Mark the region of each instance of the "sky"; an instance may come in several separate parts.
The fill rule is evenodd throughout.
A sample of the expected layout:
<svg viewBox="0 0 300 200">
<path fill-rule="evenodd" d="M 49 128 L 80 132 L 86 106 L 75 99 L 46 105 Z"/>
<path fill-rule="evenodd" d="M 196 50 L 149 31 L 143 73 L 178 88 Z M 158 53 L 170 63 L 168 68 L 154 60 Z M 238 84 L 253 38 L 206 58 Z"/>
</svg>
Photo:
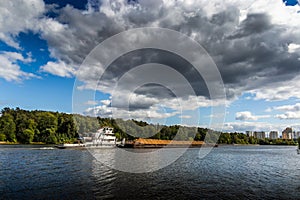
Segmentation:
<svg viewBox="0 0 300 200">
<path fill-rule="evenodd" d="M 282 130 L 286 127 L 291 127 L 296 131 L 300 131 L 300 28 L 300 8 L 297 0 L 250 0 L 246 1 L 234 0 L 207 0 L 203 1 L 191 0 L 118 0 L 114 1 L 80 0 L 15 0 L 0 2 L 0 107 L 18 107 L 29 110 L 47 110 L 96 116 L 143 120 L 151 123 L 176 124 L 205 127 L 232 132 Z"/>
</svg>

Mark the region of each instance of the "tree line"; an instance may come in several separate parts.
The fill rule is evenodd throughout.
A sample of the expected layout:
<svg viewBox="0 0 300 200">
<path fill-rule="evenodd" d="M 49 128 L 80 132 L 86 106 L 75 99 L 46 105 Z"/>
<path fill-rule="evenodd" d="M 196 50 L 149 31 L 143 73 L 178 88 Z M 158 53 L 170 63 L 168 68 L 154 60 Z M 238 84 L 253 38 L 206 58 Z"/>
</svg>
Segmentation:
<svg viewBox="0 0 300 200">
<path fill-rule="evenodd" d="M 33 142 L 38 142 L 50 144 L 65 143 L 72 143 L 76 142 L 80 136 L 88 136 L 97 131 L 100 127 L 107 126 L 114 128 L 114 132 L 118 140 L 125 138 L 127 140 L 133 140 L 139 137 L 166 140 L 189 140 L 204 141 L 209 143 L 216 141 L 221 144 L 275 144 L 294 145 L 297 143 L 292 140 L 284 140 L 280 139 L 274 140 L 265 139 L 263 140 L 248 136 L 239 132 L 229 133 L 217 132 L 206 128 L 194 127 L 186 127 L 178 125 L 170 125 L 170 126 L 155 124 L 149 124 L 146 122 L 134 120 L 127 120 L 84 116 L 76 114 L 69 114 L 56 112 L 35 110 L 33 111 L 29 111 L 18 108 L 14 109 L 10 108 L 4 108 L 1 110 L 0 123 L 0 141 L 6 141 L 16 143 L 29 144 Z"/>
<path fill-rule="evenodd" d="M 76 141 L 79 136 L 79 131 L 94 131 L 98 129 L 99 124 L 95 118 L 87 117 L 82 116 L 56 112 L 44 111 L 37 110 L 31 111 L 24 110 L 19 108 L 13 109 L 9 108 L 5 108 L 1 110 L 0 125 L 0 141 L 6 141 L 14 143 L 19 142 L 17 143 L 28 144 L 34 142 L 38 142 L 50 144 L 65 143 L 72 143 Z"/>
<path fill-rule="evenodd" d="M 98 117 L 98 120 L 101 125 L 109 126 L 114 128 L 117 138 L 125 138 L 128 140 L 133 140 L 139 137 L 133 137 L 136 136 L 146 138 L 166 140 L 187 140 L 204 141 L 208 143 L 214 143 L 217 141 L 218 144 L 249 144 L 272 145 L 296 145 L 296 141 L 292 140 L 279 139 L 272 140 L 267 138 L 265 139 L 259 139 L 252 136 L 249 136 L 243 133 L 235 132 L 227 133 L 229 132 L 221 132 L 210 130 L 212 129 L 197 127 L 185 127 L 178 125 L 174 125 L 168 126 L 156 124 L 156 125 L 147 123 L 142 121 L 130 120 L 114 119 L 106 118 L 102 118 Z"/>
</svg>

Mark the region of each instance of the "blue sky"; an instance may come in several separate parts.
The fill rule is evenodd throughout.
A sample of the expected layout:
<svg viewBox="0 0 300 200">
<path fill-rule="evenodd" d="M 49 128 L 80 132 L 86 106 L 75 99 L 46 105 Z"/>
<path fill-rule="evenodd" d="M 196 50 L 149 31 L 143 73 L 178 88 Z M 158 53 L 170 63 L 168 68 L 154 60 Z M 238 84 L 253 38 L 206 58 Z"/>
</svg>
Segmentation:
<svg viewBox="0 0 300 200">
<path fill-rule="evenodd" d="M 98 115 L 104 117 L 136 118 L 154 123 L 194 125 L 232 131 L 261 130 L 265 131 L 276 130 L 280 131 L 291 125 L 295 130 L 300 131 L 300 93 L 298 89 L 300 82 L 300 56 L 299 5 L 297 0 L 282 1 L 278 0 L 256 1 L 244 1 L 232 0 L 203 2 L 195 1 L 179 1 L 163 0 L 130 2 L 123 0 L 114 1 L 78 0 L 59 1 L 53 0 L 16 0 L 16 1 L 0 3 L 0 38 L 0 108 L 9 107 L 18 107 L 30 110 L 47 110 L 71 113 L 78 112 L 88 115 Z M 222 78 L 226 99 L 212 99 L 201 77 L 189 72 L 194 70 L 178 57 L 165 52 L 149 50 L 133 52 L 123 55 L 115 61 L 103 72 L 103 64 L 100 59 L 97 67 L 88 65 L 88 59 L 93 59 L 89 52 L 114 35 L 132 28 L 157 27 L 173 30 L 190 37 L 205 49 L 216 65 Z M 170 76 L 170 84 L 182 91 L 176 94 L 165 87 L 156 85 L 141 85 L 133 91 L 129 90 L 135 82 L 131 80 L 148 79 L 151 74 L 135 75 L 132 70 L 139 64 L 157 62 L 172 67 L 182 74 L 191 84 L 195 92 L 194 96 L 183 91 L 180 84 L 172 81 Z M 220 116 L 212 115 L 212 103 L 226 109 L 224 123 L 219 119 L 217 124 L 212 125 L 209 123 Z M 126 72 L 133 77 L 119 86 L 118 82 Z M 184 48 L 179 41 L 175 41 L 179 48 Z M 193 50 L 187 48 L 185 52 L 193 54 Z M 114 53 L 114 49 L 110 49 L 106 52 Z M 103 73 L 103 77 L 99 77 L 99 72 Z"/>
</svg>

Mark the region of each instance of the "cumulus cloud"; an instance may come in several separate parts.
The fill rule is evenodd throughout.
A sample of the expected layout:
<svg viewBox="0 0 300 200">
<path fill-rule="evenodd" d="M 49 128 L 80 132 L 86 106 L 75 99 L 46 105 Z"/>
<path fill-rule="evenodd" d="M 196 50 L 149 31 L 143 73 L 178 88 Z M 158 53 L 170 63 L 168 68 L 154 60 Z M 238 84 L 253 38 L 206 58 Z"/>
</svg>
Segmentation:
<svg viewBox="0 0 300 200">
<path fill-rule="evenodd" d="M 0 39 L 8 45 L 19 49 L 21 48 L 16 40 L 16 36 L 21 32 L 25 32 L 31 30 L 37 30 L 36 24 L 39 24 L 39 19 L 45 11 L 45 3 L 41 0 L 16 0 L 14 1 L 1 1 L 0 4 Z"/>
<path fill-rule="evenodd" d="M 163 119 L 177 115 L 180 113 L 176 111 L 172 112 L 162 112 L 162 110 L 157 106 L 153 106 L 148 109 L 146 109 L 134 110 L 130 112 L 129 113 L 127 109 L 113 107 L 103 104 L 103 105 L 92 107 L 94 108 L 89 108 L 85 110 L 85 114 L 91 116 L 111 117 L 115 118 L 130 119 L 142 120 L 147 121 L 151 121 L 151 119 Z"/>
<path fill-rule="evenodd" d="M 87 105 L 92 105 L 93 106 L 98 104 L 98 102 L 93 100 L 88 100 L 88 101 L 84 103 Z"/>
<path fill-rule="evenodd" d="M 0 41 L 4 42 L 5 44 L 18 50 L 18 51 L 22 51 L 22 47 L 21 47 L 17 38 L 20 32 L 27 32 L 29 31 L 38 32 L 38 24 L 40 24 L 40 19 L 42 18 L 45 11 L 45 3 L 41 0 L 31 0 L 27 1 L 23 0 L 18 0 L 14 1 L 0 1 Z M 33 77 L 37 78 L 38 76 L 31 73 L 26 72 L 22 70 L 19 64 L 22 63 L 29 63 L 34 62 L 30 54 L 25 58 L 21 53 L 17 52 L 6 52 L 4 51 L 0 53 L 0 77 L 8 81 L 14 81 L 19 82 L 25 79 L 33 78 Z"/>
<path fill-rule="evenodd" d="M 276 117 L 280 119 L 300 119 L 300 112 L 289 112 L 291 111 L 287 112 L 283 114 L 277 114 Z"/>
<path fill-rule="evenodd" d="M 300 119 L 300 103 L 297 103 L 293 105 L 287 105 L 279 106 L 272 108 L 275 110 L 282 111 L 285 113 L 281 114 L 278 114 L 274 117 L 281 119 Z"/>
<path fill-rule="evenodd" d="M 223 129 L 221 130 L 230 132 L 235 131 L 245 132 L 246 131 L 278 131 L 280 132 L 286 128 L 291 126 L 295 129 L 298 129 L 299 131 L 300 127 L 299 124 L 275 124 L 264 122 L 226 122 L 222 127 Z"/>
<path fill-rule="evenodd" d="M 124 96 L 129 99 L 128 92 L 132 95 L 131 112 L 146 111 L 155 108 L 158 104 L 162 104 L 173 110 L 178 111 L 178 100 L 183 109 L 193 109 L 212 105 L 209 91 L 202 75 L 196 73 L 192 66 L 185 60 L 168 52 L 150 49 L 131 52 L 121 56 L 111 63 L 103 63 L 95 57 L 98 65 L 86 65 L 78 71 L 81 64 L 92 49 L 111 36 L 132 28 L 146 27 L 160 27 L 178 31 L 192 38 L 204 47 L 217 65 L 222 77 L 228 99 L 233 100 L 244 92 L 252 92 L 255 99 L 262 99 L 270 101 L 288 99 L 292 97 L 300 98 L 298 87 L 300 78 L 299 69 L 300 64 L 299 55 L 300 36 L 298 7 L 286 7 L 282 1 L 276 0 L 259 1 L 255 0 L 244 1 L 236 0 L 194 1 L 183 1 L 162 0 L 148 1 L 144 0 L 136 1 L 119 0 L 113 1 L 89 1 L 86 10 L 79 10 L 69 5 L 62 8 L 52 8 L 55 12 L 55 17 L 48 17 L 44 14 L 49 6 L 38 0 L 24 1 L 19 0 L 12 2 L 0 2 L 0 21 L 5 22 L 0 24 L 0 40 L 13 47 L 20 48 L 15 38 L 20 32 L 33 31 L 39 34 L 41 38 L 47 41 L 50 54 L 57 61 L 50 61 L 45 65 L 41 66 L 41 71 L 63 77 L 75 77 L 82 82 L 81 89 L 94 89 L 109 94 L 121 78 L 136 66 L 147 63 L 159 63 L 169 66 L 181 74 L 190 84 L 195 94 L 188 93 L 177 81 L 172 81 L 169 76 L 169 83 L 180 91 L 176 95 L 169 89 L 153 84 L 148 84 L 134 90 L 127 89 L 133 88 L 135 80 L 141 79 L 140 73 L 133 74 L 116 90 L 112 99 L 112 109 L 124 109 L 125 104 L 121 101 Z M 262 117 L 243 112 L 236 117 L 243 120 L 256 120 Z M 113 54 L 124 45 L 132 44 L 120 42 L 115 48 L 108 49 L 104 54 Z M 184 46 L 178 41 L 174 41 L 181 50 L 192 54 L 193 50 Z M 6 80 L 15 80 L 20 76 L 11 74 Z M 21 69 L 14 63 L 10 62 L 15 72 Z M 146 73 L 147 76 L 157 76 L 164 73 Z M 136 42 L 132 34 L 128 41 Z M 217 99 L 213 99 L 214 105 L 220 105 Z M 100 107 L 97 113 L 106 112 Z M 33 76 L 25 72 L 24 77 Z M 97 77 L 100 72 L 104 77 Z M 104 102 L 101 106 L 107 106 Z M 151 116 L 157 115 L 153 112 Z M 17 4 L 25 6 L 15 6 Z"/>
<path fill-rule="evenodd" d="M 299 52 L 300 46 L 299 44 L 290 43 L 288 46 L 288 52 L 290 53 Z"/>
<path fill-rule="evenodd" d="M 239 27 L 229 38 L 233 39 L 238 38 L 246 37 L 255 34 L 259 34 L 267 31 L 272 28 L 271 21 L 270 23 L 270 18 L 268 15 L 260 13 L 258 14 L 254 13 L 256 14 L 248 14 L 245 20 L 244 20 L 240 23 Z"/>
<path fill-rule="evenodd" d="M 46 65 L 41 66 L 41 71 L 46 72 L 52 74 L 54 74 L 61 77 L 71 77 L 73 75 L 74 71 L 72 67 L 66 65 L 65 62 L 60 61 L 56 62 L 49 61 Z"/>
<path fill-rule="evenodd" d="M 95 41 L 100 42 L 111 35 L 119 31 L 137 27 L 149 26 L 169 28 L 188 35 L 204 46 L 216 63 L 221 73 L 226 89 L 228 98 L 232 99 L 246 91 L 252 92 L 256 99 L 277 100 L 287 99 L 294 96 L 299 97 L 295 83 L 287 84 L 293 80 L 297 80 L 299 61 L 296 47 L 291 43 L 299 43 L 298 29 L 294 26 L 300 22 L 294 20 L 296 9 L 285 7 L 282 2 L 274 1 L 263 2 L 252 1 L 248 2 L 232 1 L 212 2 L 206 3 L 196 1 L 191 4 L 184 1 L 172 1 L 129 3 L 125 1 L 117 1 L 112 4 L 105 0 L 98 10 L 91 10 L 86 14 L 68 6 L 62 10 L 57 21 L 68 25 L 68 29 L 62 29 L 61 35 L 71 34 L 65 42 L 77 48 L 55 47 L 56 51 L 63 55 L 60 59 L 70 62 L 77 63 L 83 60 L 85 55 L 96 45 Z M 134 67 L 147 62 L 155 62 L 165 64 L 183 73 L 192 69 L 189 65 L 171 55 L 162 52 L 150 50 L 146 51 L 134 52 L 119 58 L 109 67 L 105 73 L 100 91 L 108 92 L 112 89 L 108 85 L 113 85 L 122 76 Z M 177 101 L 167 90 L 163 92 L 151 91 L 155 86 L 148 86 L 134 92 L 142 96 L 146 101 L 139 100 L 137 104 L 140 109 L 146 108 L 148 109 L 159 101 L 165 103 L 168 107 L 174 109 L 178 105 L 173 102 Z M 185 100 L 182 105 L 184 109 L 194 109 L 198 107 L 211 105 L 205 84 L 201 78 L 197 77 L 195 83 L 199 89 L 194 97 L 187 95 L 177 97 Z M 96 87 L 99 77 L 93 77 L 94 73 L 82 73 L 79 78 L 90 88 Z M 244 114 L 240 117 L 245 117 L 244 120 L 256 120 L 263 117 Z M 124 93 L 120 92 L 120 97 L 128 91 L 129 83 L 124 85 Z M 110 25 L 108 30 L 98 28 L 107 26 L 107 21 Z M 73 39 L 85 42 L 73 44 Z M 165 94 L 169 94 L 168 101 L 164 101 Z M 136 80 L 140 76 L 131 76 L 132 80 Z M 101 70 L 104 66 L 100 64 L 97 70 Z M 96 22 L 92 20 L 101 17 L 101 20 Z M 268 8 L 272 4 L 276 11 Z M 84 20 L 85 31 L 81 29 Z M 88 71 L 92 71 L 96 69 L 87 67 Z M 278 17 L 279 11 L 283 15 Z M 193 99 L 202 99 L 195 101 L 190 101 Z M 192 78 L 188 80 L 193 83 Z M 291 19 L 291 23 L 286 22 Z M 80 49 L 80 53 L 75 50 Z"/>
<path fill-rule="evenodd" d="M 33 78 L 37 78 L 39 76 L 34 75 L 34 74 L 22 71 L 19 65 L 19 62 L 24 63 L 29 63 L 33 61 L 31 57 L 29 55 L 26 59 L 22 54 L 15 52 L 11 52 L 3 51 L 5 52 L 0 52 L 0 77 L 8 81 L 14 81 L 19 82 L 25 79 Z"/>
<path fill-rule="evenodd" d="M 120 0 L 115 2 L 103 1 L 100 7 L 96 8 L 98 4 L 93 1 L 93 6 L 88 6 L 89 11 L 80 11 L 68 5 L 58 11 L 59 15 L 56 19 L 46 20 L 49 25 L 41 28 L 41 36 L 48 41 L 52 56 L 66 63 L 70 69 L 68 75 L 72 74 L 76 76 L 75 71 L 88 53 L 98 44 L 109 37 L 126 29 L 146 26 L 163 27 L 173 29 L 188 35 L 203 45 L 217 63 L 227 90 L 228 98 L 240 95 L 243 91 L 253 91 L 260 98 L 272 100 L 279 97 L 272 98 L 261 95 L 260 88 L 271 83 L 286 84 L 286 81 L 293 78 L 297 75 L 299 63 L 297 51 L 294 44 L 300 43 L 299 32 L 297 28 L 299 21 L 295 20 L 296 8 L 289 8 L 279 1 L 269 1 L 265 2 L 251 1 L 243 2 L 231 0 L 206 2 L 200 1 L 189 2 L 185 1 L 149 1 L 129 2 Z M 91 82 L 91 74 L 81 75 L 80 79 L 91 85 L 96 85 Z M 120 60 L 125 63 L 134 65 L 138 62 L 131 62 L 132 55 Z M 152 58 L 158 62 L 164 62 L 163 55 Z M 124 73 L 128 67 L 118 65 L 118 69 Z M 61 75 L 59 70 L 48 70 L 49 73 Z M 111 77 L 117 77 L 116 71 L 110 71 Z M 293 96 L 293 92 L 287 92 L 289 96 Z M 140 62 L 148 61 L 141 58 Z M 207 93 L 201 95 L 208 97 Z M 272 9 L 268 8 L 272 5 Z"/>
<path fill-rule="evenodd" d="M 102 104 L 107 106 L 111 104 L 111 100 L 101 100 L 101 102 Z"/>
<path fill-rule="evenodd" d="M 234 122 L 227 122 L 220 124 L 216 124 L 213 128 L 213 130 L 221 131 L 226 132 L 241 132 L 245 133 L 247 131 L 263 131 L 267 132 L 272 131 L 277 131 L 280 133 L 287 127 L 293 127 L 294 130 L 300 130 L 300 126 L 299 123 L 291 123 L 287 121 L 282 121 L 282 123 L 260 122 L 257 121 L 253 122 L 248 121 L 248 122 L 243 121 L 243 122 L 236 121 Z M 201 127 L 212 128 L 202 123 Z"/>
<path fill-rule="evenodd" d="M 300 103 L 297 103 L 293 105 L 288 105 L 278 106 L 274 107 L 274 110 L 287 111 L 300 111 Z"/>
<path fill-rule="evenodd" d="M 267 115 L 254 115 L 250 112 L 248 111 L 244 111 L 242 112 L 237 112 L 236 115 L 235 119 L 238 120 L 244 121 L 251 120 L 251 121 L 253 120 L 255 121 L 261 118 L 267 118 L 271 116 Z"/>
<path fill-rule="evenodd" d="M 257 88 L 249 91 L 253 94 L 254 94 L 254 99 L 259 100 L 259 99 L 263 99 L 269 101 L 278 101 L 285 100 L 289 99 L 293 97 L 300 98 L 300 92 L 298 88 L 298 86 L 300 83 L 300 75 L 296 72 L 295 71 L 295 76 L 294 78 L 284 77 L 285 76 L 284 74 L 282 78 L 280 83 L 280 81 L 269 82 L 264 84 Z"/>
</svg>

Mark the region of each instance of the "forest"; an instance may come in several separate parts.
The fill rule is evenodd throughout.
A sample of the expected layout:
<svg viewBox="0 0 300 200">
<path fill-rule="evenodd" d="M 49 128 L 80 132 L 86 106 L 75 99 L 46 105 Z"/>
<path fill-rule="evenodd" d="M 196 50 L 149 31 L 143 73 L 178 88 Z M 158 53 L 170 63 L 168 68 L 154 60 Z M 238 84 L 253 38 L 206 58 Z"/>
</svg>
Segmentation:
<svg viewBox="0 0 300 200">
<path fill-rule="evenodd" d="M 69 143 L 75 143 L 80 136 L 85 136 L 94 132 L 101 127 L 106 126 L 113 127 L 116 137 L 120 140 L 124 138 L 127 140 L 133 140 L 140 137 L 147 138 L 167 140 L 192 140 L 210 142 L 214 142 L 216 141 L 221 144 L 260 144 L 264 145 L 269 144 L 295 145 L 297 143 L 292 140 L 281 140 L 283 139 L 271 140 L 267 139 L 261 140 L 253 137 L 249 137 L 245 134 L 236 132 L 232 133 L 226 133 L 214 131 L 206 128 L 194 127 L 186 127 L 178 125 L 170 125 L 170 126 L 155 124 L 149 124 L 143 121 L 129 120 L 84 116 L 76 114 L 69 114 L 57 112 L 35 110 L 29 111 L 18 108 L 6 108 L 1 109 L 0 124 L 0 141 L 25 144 L 38 143 L 50 144 Z"/>
</svg>

